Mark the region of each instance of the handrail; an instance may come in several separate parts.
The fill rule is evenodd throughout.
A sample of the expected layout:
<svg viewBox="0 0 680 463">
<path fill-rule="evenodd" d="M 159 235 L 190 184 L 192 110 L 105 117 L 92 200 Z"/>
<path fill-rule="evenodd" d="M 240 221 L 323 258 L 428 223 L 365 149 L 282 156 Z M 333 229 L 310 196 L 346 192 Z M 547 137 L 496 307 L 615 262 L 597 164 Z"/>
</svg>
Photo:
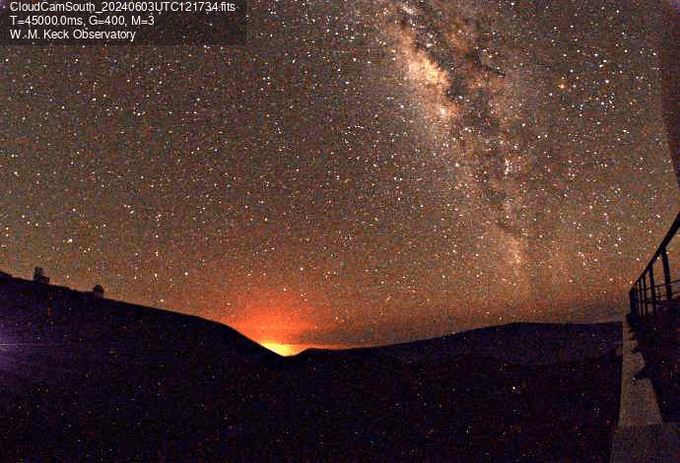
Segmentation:
<svg viewBox="0 0 680 463">
<path fill-rule="evenodd" d="M 672 285 L 680 280 L 672 280 L 667 249 L 668 246 L 680 229 L 680 212 L 679 212 L 665 237 L 637 280 L 636 280 L 629 292 L 631 310 L 630 315 L 633 320 L 638 320 L 644 316 L 648 316 L 650 312 L 649 309 L 651 304 L 652 313 L 656 313 L 659 309 L 658 303 L 662 300 L 670 301 L 677 292 L 673 291 Z M 654 264 L 660 259 L 661 258 L 663 269 L 663 283 L 655 284 Z M 660 288 L 665 288 L 665 298 L 661 298 L 661 292 Z M 644 308 L 644 314 L 641 312 Z"/>
<path fill-rule="evenodd" d="M 680 213 L 679 211 L 671 227 L 659 246 L 657 250 L 637 280 L 642 279 L 645 273 L 662 254 L 666 252 L 666 249 L 668 245 L 672 240 L 677 232 L 680 228 Z"/>
</svg>

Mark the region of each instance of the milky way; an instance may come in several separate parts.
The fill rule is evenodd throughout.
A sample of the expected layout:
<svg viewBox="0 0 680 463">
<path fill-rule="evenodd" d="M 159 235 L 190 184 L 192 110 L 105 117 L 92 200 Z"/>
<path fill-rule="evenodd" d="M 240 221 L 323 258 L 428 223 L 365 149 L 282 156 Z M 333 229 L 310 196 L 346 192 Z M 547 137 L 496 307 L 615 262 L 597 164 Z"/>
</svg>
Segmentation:
<svg viewBox="0 0 680 463">
<path fill-rule="evenodd" d="M 247 47 L 0 47 L 0 182 L 4 187 L 0 211 L 0 269 L 25 277 L 40 264 L 56 283 L 86 290 L 100 282 L 111 297 L 199 315 L 224 322 L 263 342 L 329 346 L 363 345 L 400 341 L 515 320 L 609 320 L 621 311 L 628 289 L 677 212 L 678 193 L 660 110 L 657 23 L 660 17 L 643 2 L 505 2 L 384 1 L 252 2 Z"/>
</svg>

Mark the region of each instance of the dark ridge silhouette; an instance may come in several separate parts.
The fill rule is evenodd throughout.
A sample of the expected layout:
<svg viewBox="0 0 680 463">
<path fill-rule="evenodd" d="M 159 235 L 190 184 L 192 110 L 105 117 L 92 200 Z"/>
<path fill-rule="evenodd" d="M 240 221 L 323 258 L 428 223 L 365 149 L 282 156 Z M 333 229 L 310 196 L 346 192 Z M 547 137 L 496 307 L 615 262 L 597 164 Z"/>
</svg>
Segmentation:
<svg viewBox="0 0 680 463">
<path fill-rule="evenodd" d="M 389 346 L 338 351 L 309 350 L 290 358 L 279 357 L 228 327 L 196 317 L 109 300 L 94 294 L 0 275 L 0 446 L 6 459 L 177 461 L 181 460 L 260 461 L 283 460 L 308 461 L 387 460 L 473 461 L 488 460 L 608 461 L 613 433 L 618 418 L 621 324 L 575 325 L 519 324 L 481 329 L 441 338 Z"/>
<path fill-rule="evenodd" d="M 615 323 L 589 324 L 569 324 L 525 323 L 519 322 L 505 325 L 481 328 L 442 337 L 374 348 L 352 349 L 358 352 L 376 352 L 394 357 L 408 363 L 422 361 L 432 358 L 443 359 L 464 354 L 485 355 L 504 362 L 524 364 L 546 364 L 576 361 L 586 357 L 598 357 L 605 354 L 614 347 L 621 344 L 621 333 L 619 325 Z M 298 355 L 305 356 L 318 356 L 334 352 L 320 349 L 307 349 Z"/>
</svg>

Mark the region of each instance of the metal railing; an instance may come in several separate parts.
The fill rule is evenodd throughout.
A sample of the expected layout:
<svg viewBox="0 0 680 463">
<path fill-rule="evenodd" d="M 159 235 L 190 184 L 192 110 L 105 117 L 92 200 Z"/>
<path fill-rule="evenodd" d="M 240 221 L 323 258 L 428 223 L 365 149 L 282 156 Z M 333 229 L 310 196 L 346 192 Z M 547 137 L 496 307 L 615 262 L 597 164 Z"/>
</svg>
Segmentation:
<svg viewBox="0 0 680 463">
<path fill-rule="evenodd" d="M 640 276 L 633 285 L 629 292 L 631 316 L 632 321 L 639 321 L 659 313 L 674 304 L 674 295 L 680 295 L 680 280 L 677 275 L 671 275 L 671 272 L 667 248 L 680 228 L 680 212 L 679 212 L 666 236 Z M 662 283 L 656 284 L 654 264 L 660 259 L 662 264 Z"/>
</svg>

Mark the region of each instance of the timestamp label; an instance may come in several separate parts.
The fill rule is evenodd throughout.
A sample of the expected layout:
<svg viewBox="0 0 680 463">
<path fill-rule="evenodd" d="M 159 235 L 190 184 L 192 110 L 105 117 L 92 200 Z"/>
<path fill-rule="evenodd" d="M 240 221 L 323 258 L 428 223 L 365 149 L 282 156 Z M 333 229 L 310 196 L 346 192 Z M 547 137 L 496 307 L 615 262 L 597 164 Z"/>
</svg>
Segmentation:
<svg viewBox="0 0 680 463">
<path fill-rule="evenodd" d="M 247 37 L 247 4 L 245 0 L 229 1 L 99 1 L 57 0 L 34 1 L 30 0 L 0 0 L 0 44 L 9 45 L 85 44 L 90 45 L 117 44 L 172 45 L 244 45 Z"/>
</svg>

